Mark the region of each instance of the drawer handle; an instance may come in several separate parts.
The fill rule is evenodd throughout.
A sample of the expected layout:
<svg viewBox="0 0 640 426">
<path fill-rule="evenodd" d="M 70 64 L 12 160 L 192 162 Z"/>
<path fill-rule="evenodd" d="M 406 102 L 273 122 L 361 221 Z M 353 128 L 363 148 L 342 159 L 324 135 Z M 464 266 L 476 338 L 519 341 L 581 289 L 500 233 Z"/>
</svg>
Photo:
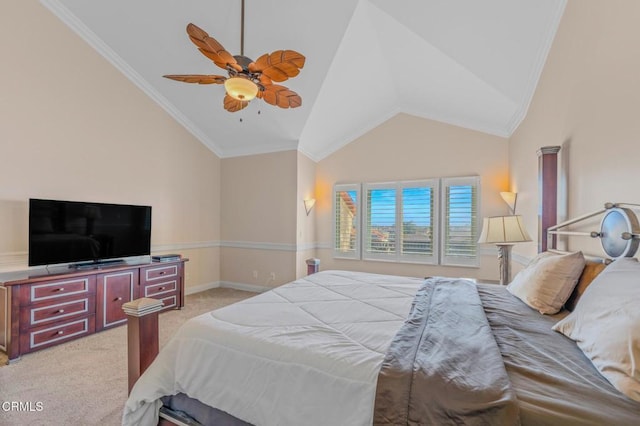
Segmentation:
<svg viewBox="0 0 640 426">
<path fill-rule="evenodd" d="M 159 287 L 159 289 L 157 290 L 161 291 L 165 289 L 165 287 Z"/>
<path fill-rule="evenodd" d="M 115 300 L 120 301 L 122 300 L 122 297 L 119 297 Z"/>
<path fill-rule="evenodd" d="M 59 335 L 65 334 L 64 333 L 64 331 L 62 330 L 60 330 L 56 333 Z"/>
<path fill-rule="evenodd" d="M 64 291 L 64 287 L 60 287 L 62 288 L 58 288 L 56 291 L 60 292 Z"/>
<path fill-rule="evenodd" d="M 165 271 L 161 271 L 160 270 L 159 275 L 163 275 L 167 272 Z"/>
<path fill-rule="evenodd" d="M 60 314 L 65 312 L 65 310 L 64 309 L 60 309 L 56 312 L 59 313 L 60 313 Z"/>
</svg>

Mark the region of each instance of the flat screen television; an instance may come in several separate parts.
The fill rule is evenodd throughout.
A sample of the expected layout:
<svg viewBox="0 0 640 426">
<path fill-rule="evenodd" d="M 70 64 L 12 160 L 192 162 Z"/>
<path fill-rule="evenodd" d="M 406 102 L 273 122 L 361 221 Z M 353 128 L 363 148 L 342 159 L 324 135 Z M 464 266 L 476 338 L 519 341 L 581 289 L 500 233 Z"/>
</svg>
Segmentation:
<svg viewBox="0 0 640 426">
<path fill-rule="evenodd" d="M 29 199 L 28 262 L 29 266 L 47 265 L 67 263 L 74 263 L 78 266 L 122 259 L 127 257 L 149 255 L 151 236 L 151 206 L 146 206 L 40 199 Z"/>
</svg>

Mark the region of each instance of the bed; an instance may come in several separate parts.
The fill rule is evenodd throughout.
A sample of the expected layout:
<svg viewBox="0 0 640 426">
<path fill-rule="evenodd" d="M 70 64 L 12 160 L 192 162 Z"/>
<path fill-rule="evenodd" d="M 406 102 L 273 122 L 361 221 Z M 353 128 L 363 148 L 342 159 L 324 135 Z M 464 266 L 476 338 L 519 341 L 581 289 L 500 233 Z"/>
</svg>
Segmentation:
<svg viewBox="0 0 640 426">
<path fill-rule="evenodd" d="M 606 203 L 604 209 L 552 226 L 539 245 L 543 251 L 506 286 L 477 283 L 470 280 L 440 277 L 418 278 L 345 271 L 322 271 L 245 300 L 187 321 L 150 365 L 132 368 L 130 350 L 130 395 L 123 412 L 123 425 L 366 425 L 453 424 L 496 425 L 640 425 L 640 264 L 633 258 L 640 244 L 640 225 L 634 213 L 620 204 Z M 587 261 L 581 252 L 554 252 L 556 240 L 564 234 L 601 238 L 604 251 L 613 263 Z M 600 231 L 577 232 L 570 227 L 604 212 Z M 545 198 L 555 201 L 557 183 L 542 176 Z M 542 209 L 544 215 L 555 216 L 555 211 Z"/>
<path fill-rule="evenodd" d="M 592 364 L 575 342 L 550 328 L 568 314 L 566 310 L 554 315 L 541 315 L 502 286 L 436 277 L 425 279 L 342 271 L 322 271 L 238 303 L 194 318 L 185 324 L 134 386 L 125 408 L 123 424 L 149 425 L 159 423 L 159 409 L 190 413 L 183 424 L 276 425 L 297 424 L 314 425 L 427 424 L 492 424 L 633 425 L 640 419 L 640 404 L 619 392 Z M 427 370 L 427 377 L 416 384 L 401 381 L 409 377 L 413 382 L 416 370 Z M 396 368 L 405 358 L 417 359 L 417 364 Z M 418 350 L 408 343 L 413 332 L 418 338 Z M 428 356 L 414 356 L 425 348 L 432 351 Z M 407 325 L 415 329 L 402 334 Z"/>
</svg>

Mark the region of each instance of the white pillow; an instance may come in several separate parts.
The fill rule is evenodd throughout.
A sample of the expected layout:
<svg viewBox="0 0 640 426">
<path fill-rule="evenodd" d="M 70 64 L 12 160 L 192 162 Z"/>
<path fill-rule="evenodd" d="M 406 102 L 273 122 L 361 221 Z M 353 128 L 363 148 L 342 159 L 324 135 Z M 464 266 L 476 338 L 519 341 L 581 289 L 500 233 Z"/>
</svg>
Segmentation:
<svg viewBox="0 0 640 426">
<path fill-rule="evenodd" d="M 640 401 L 640 264 L 635 259 L 623 258 L 615 261 L 604 269 L 593 281 L 582 296 L 573 312 L 553 326 L 553 330 L 558 331 L 576 342 L 578 346 L 607 380 L 621 392 L 633 400 Z"/>
<path fill-rule="evenodd" d="M 577 283 L 585 265 L 584 255 L 580 252 L 562 255 L 545 252 L 540 254 L 530 262 L 525 269 L 518 273 L 511 283 L 507 286 L 507 290 L 531 307 L 543 314 L 555 314 L 561 310 Z"/>
</svg>

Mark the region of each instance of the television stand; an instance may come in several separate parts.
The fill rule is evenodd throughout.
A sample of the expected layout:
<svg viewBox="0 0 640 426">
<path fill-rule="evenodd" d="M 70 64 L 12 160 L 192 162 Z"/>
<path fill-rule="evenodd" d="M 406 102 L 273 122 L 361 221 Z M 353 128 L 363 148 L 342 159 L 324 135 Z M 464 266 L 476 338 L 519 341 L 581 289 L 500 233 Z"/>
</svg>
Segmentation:
<svg viewBox="0 0 640 426">
<path fill-rule="evenodd" d="M 81 270 L 96 269 L 100 269 L 106 266 L 111 266 L 124 265 L 125 261 L 121 259 L 115 259 L 111 260 L 102 260 L 89 262 L 70 264 L 69 267 L 70 269 Z"/>
<path fill-rule="evenodd" d="M 0 351 L 6 352 L 8 359 L 12 361 L 26 354 L 127 323 L 127 317 L 122 308 L 123 303 L 145 297 L 159 299 L 163 304 L 163 310 L 178 309 L 184 306 L 184 264 L 188 259 L 182 258 L 172 262 L 156 263 L 148 260 L 134 264 L 125 263 L 107 268 L 87 270 L 62 268 L 55 272 L 45 269 L 0 273 Z"/>
</svg>

